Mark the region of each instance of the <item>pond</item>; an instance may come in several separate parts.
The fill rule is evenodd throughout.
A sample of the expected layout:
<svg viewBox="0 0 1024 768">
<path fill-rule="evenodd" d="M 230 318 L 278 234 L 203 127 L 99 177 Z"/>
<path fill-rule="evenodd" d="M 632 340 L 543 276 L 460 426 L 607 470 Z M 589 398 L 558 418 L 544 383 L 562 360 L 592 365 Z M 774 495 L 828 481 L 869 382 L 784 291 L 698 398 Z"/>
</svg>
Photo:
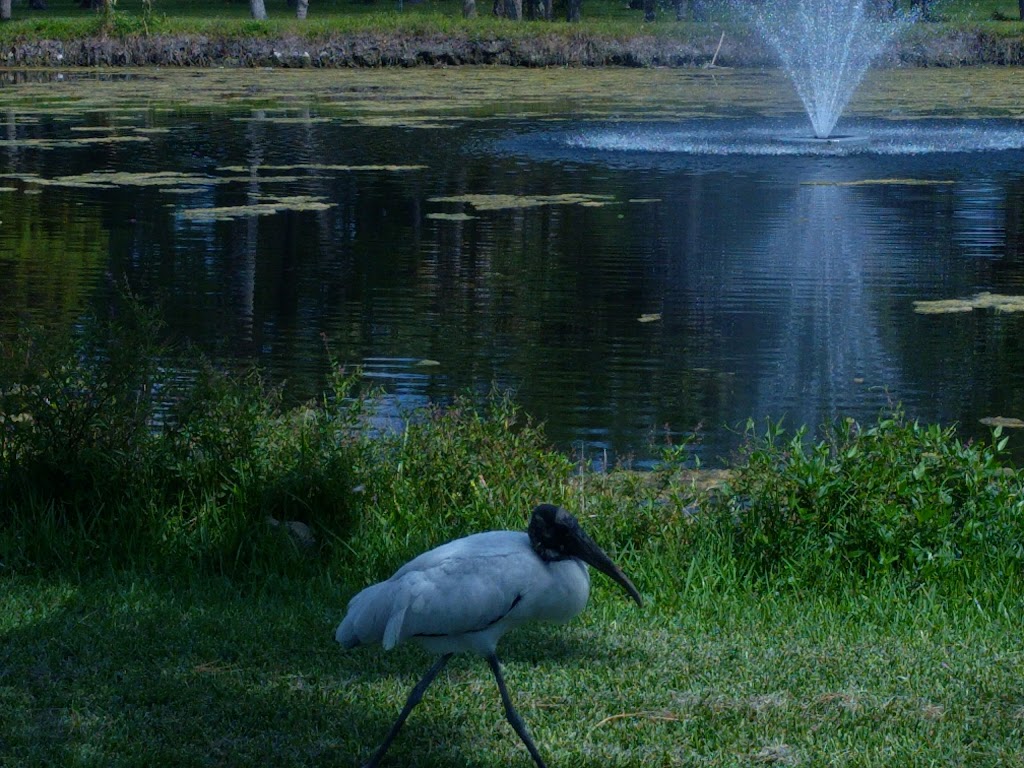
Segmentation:
<svg viewBox="0 0 1024 768">
<path fill-rule="evenodd" d="M 966 436 L 988 434 L 983 417 L 1024 417 L 1024 316 L 1013 301 L 979 297 L 1024 295 L 1024 73 L 1015 69 L 890 70 L 871 72 L 839 126 L 840 132 L 871 136 L 871 144 L 822 153 L 777 139 L 801 135 L 806 121 L 788 83 L 775 72 L 731 70 L 521 70 L 467 68 L 405 71 L 256 71 L 0 72 L 0 331 L 30 318 L 72 329 L 85 311 L 110 305 L 122 285 L 160 306 L 172 334 L 231 366 L 258 363 L 294 402 L 320 393 L 330 353 L 382 388 L 381 413 L 388 417 L 468 391 L 481 399 L 494 387 L 511 392 L 558 446 L 597 461 L 631 459 L 643 466 L 666 443 L 698 434 L 701 460 L 712 464 L 736 448 L 746 419 L 815 426 L 840 416 L 868 420 L 898 403 L 921 421 L 959 422 Z"/>
</svg>

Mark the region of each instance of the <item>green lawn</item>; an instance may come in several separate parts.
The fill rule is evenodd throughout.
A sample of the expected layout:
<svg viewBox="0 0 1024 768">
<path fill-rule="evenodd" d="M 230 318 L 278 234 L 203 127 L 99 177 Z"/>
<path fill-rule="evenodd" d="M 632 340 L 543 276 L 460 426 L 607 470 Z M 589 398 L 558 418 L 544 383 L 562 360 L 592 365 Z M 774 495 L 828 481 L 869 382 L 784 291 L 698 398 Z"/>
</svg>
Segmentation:
<svg viewBox="0 0 1024 768">
<path fill-rule="evenodd" d="M 786 765 L 840 766 L 1021 765 L 1024 736 L 1024 654 L 1019 641 L 1021 599 L 975 601 L 970 593 L 947 598 L 926 590 L 867 588 L 836 597 L 708 588 L 696 581 L 670 600 L 658 600 L 641 610 L 606 588 L 599 589 L 586 613 L 569 626 L 530 628 L 509 636 L 500 647 L 513 699 L 551 766 Z M 0 763 L 13 766 L 252 766 L 350 766 L 372 753 L 430 659 L 417 649 L 341 651 L 331 634 L 355 585 L 333 584 L 327 575 L 301 580 L 268 578 L 240 583 L 217 579 L 179 580 L 121 571 L 83 580 L 40 576 L 6 579 L 0 598 Z M 460 656 L 442 673 L 393 746 L 385 764 L 396 766 L 528 766 L 533 762 L 504 719 L 494 682 L 483 661 Z"/>
</svg>

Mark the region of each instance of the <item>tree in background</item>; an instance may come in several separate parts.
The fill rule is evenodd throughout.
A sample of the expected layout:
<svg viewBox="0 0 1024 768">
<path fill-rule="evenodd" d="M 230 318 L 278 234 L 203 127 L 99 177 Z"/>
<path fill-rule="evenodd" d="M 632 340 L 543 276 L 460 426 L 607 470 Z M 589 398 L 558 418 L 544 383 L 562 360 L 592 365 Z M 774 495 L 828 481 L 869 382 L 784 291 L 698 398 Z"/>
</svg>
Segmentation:
<svg viewBox="0 0 1024 768">
<path fill-rule="evenodd" d="M 11 20 L 11 0 L 0 0 L 0 21 L 7 20 Z"/>
<path fill-rule="evenodd" d="M 267 15 L 264 0 L 249 0 L 250 12 L 252 18 L 258 20 L 267 20 Z"/>
</svg>

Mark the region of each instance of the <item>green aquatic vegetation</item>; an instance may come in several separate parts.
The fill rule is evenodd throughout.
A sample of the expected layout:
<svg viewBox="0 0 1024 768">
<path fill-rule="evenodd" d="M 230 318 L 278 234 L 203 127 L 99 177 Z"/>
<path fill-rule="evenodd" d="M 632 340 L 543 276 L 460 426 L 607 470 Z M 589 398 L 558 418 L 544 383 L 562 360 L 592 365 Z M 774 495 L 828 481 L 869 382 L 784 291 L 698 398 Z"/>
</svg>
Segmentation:
<svg viewBox="0 0 1024 768">
<path fill-rule="evenodd" d="M 231 120 L 238 122 L 243 122 L 266 123 L 288 125 L 294 124 L 301 125 L 307 125 L 327 123 L 332 122 L 332 118 L 328 117 L 298 116 L 262 116 L 260 117 L 235 117 Z"/>
<path fill-rule="evenodd" d="M 350 165 L 335 164 L 299 163 L 301 164 L 279 165 L 230 166 L 218 167 L 218 171 L 229 173 L 249 173 L 253 171 L 311 170 L 316 171 L 361 172 L 398 172 L 424 170 L 428 166 L 420 165 L 378 164 Z"/>
<path fill-rule="evenodd" d="M 432 212 L 425 215 L 426 219 L 446 221 L 454 221 L 458 222 L 474 220 L 480 217 L 473 216 L 462 212 L 456 213 L 452 213 Z"/>
<path fill-rule="evenodd" d="M 89 173 L 50 178 L 41 177 L 35 174 L 5 174 L 1 178 L 14 178 L 35 186 L 50 186 L 95 189 L 111 189 L 121 186 L 155 186 L 159 187 L 206 186 L 225 182 L 226 180 L 201 175 L 172 171 L 146 172 L 94 171 Z"/>
<path fill-rule="evenodd" d="M 240 217 L 271 215 L 284 211 L 321 211 L 334 207 L 337 203 L 325 202 L 322 197 L 303 195 L 264 198 L 263 202 L 243 205 L 205 208 L 191 208 L 180 210 L 180 215 L 191 221 L 206 221 L 229 220 Z"/>
<path fill-rule="evenodd" d="M 852 181 L 829 181 L 823 180 L 803 181 L 799 182 L 809 186 L 930 186 L 948 184 L 953 184 L 957 182 L 940 179 L 913 178 L 865 178 Z"/>
<path fill-rule="evenodd" d="M 74 132 L 113 133 L 124 129 L 124 126 L 70 126 L 68 130 Z"/>
<path fill-rule="evenodd" d="M 1010 295 L 996 294 L 989 292 L 981 292 L 972 297 L 964 299 L 950 299 L 914 302 L 914 311 L 920 314 L 955 314 L 971 312 L 976 309 L 992 309 L 997 312 L 1024 312 L 1024 295 Z"/>
<path fill-rule="evenodd" d="M 0 139 L 0 148 L 28 148 L 45 149 L 87 147 L 97 145 L 125 143 L 138 143 L 150 141 L 146 136 L 122 135 L 115 135 L 111 136 L 81 137 L 71 139 Z"/>
<path fill-rule="evenodd" d="M 465 203 L 479 211 L 489 211 L 530 208 L 551 205 L 578 205 L 588 207 L 597 207 L 613 204 L 615 200 L 614 196 L 577 193 L 566 193 L 555 195 L 474 194 L 430 198 L 430 202 L 445 203 Z"/>
<path fill-rule="evenodd" d="M 780 72 L 756 70 L 654 69 L 606 68 L 596 69 L 462 67 L 451 69 L 272 70 L 266 71 L 239 69 L 180 70 L 124 69 L 125 77 L 70 71 L 59 81 L 47 78 L 4 84 L 5 101 L 20 114 L 34 119 L 48 114 L 78 119 L 83 113 L 139 115 L 139 104 L 147 105 L 146 114 L 157 114 L 180 105 L 212 110 L 315 109 L 317 118 L 348 121 L 379 120 L 378 125 L 449 126 L 459 120 L 518 115 L 556 119 L 570 113 L 577 119 L 632 119 L 664 122 L 690 118 L 729 120 L 738 116 L 792 114 L 803 111 L 788 80 Z M 1021 70 L 1013 67 L 987 68 L 963 67 L 871 70 L 847 111 L 849 115 L 890 120 L 951 117 L 1011 117 L 1020 114 Z"/>
<path fill-rule="evenodd" d="M 997 416 L 993 417 L 983 417 L 978 421 L 986 426 L 1016 429 L 1024 428 L 1024 420 L 1013 417 L 1008 417 Z"/>
</svg>

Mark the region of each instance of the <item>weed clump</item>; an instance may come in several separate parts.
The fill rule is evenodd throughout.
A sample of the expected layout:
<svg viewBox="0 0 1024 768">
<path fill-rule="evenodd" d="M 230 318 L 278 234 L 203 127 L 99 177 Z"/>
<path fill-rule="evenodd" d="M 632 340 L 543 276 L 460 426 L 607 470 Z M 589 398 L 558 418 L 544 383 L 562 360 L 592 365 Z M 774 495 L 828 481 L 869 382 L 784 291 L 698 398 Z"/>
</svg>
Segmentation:
<svg viewBox="0 0 1024 768">
<path fill-rule="evenodd" d="M 956 572 L 1024 561 L 1024 503 L 1019 475 L 1009 466 L 1005 438 L 997 427 L 990 442 L 962 442 L 953 427 L 919 424 L 898 410 L 865 427 L 848 418 L 827 428 L 821 440 L 811 443 L 805 428 L 788 437 L 777 424 L 758 435 L 748 423 L 747 446 L 735 468 L 730 492 L 720 500 L 714 525 L 728 539 L 732 552 L 748 572 L 759 575 L 783 574 L 804 584 L 832 577 L 904 573 L 921 580 Z"/>
</svg>

